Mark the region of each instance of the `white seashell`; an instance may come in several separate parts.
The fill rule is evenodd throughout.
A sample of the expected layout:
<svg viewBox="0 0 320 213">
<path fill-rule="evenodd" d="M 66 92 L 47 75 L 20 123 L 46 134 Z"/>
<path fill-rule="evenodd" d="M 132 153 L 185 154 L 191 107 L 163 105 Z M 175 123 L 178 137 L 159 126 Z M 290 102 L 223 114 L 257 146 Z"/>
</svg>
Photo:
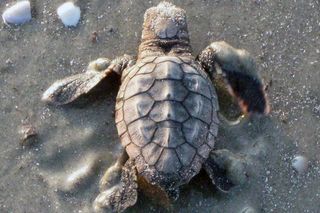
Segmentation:
<svg viewBox="0 0 320 213">
<path fill-rule="evenodd" d="M 292 167 L 300 174 L 304 173 L 307 170 L 308 166 L 308 161 L 306 157 L 299 155 L 295 157 L 294 157 L 291 163 L 292 163 Z"/>
<path fill-rule="evenodd" d="M 244 207 L 241 211 L 241 213 L 256 213 L 255 209 L 249 206 Z"/>
<path fill-rule="evenodd" d="M 15 4 L 12 6 L 6 9 L 2 15 L 2 18 L 5 24 L 22 24 L 31 20 L 31 9 L 30 2 L 26 0 L 22 1 L 20 1 Z"/>
<path fill-rule="evenodd" d="M 57 12 L 58 15 L 62 22 L 65 26 L 76 26 L 78 23 L 80 19 L 81 12 L 79 7 L 74 5 L 74 3 L 72 2 L 66 2 L 58 7 Z"/>
</svg>

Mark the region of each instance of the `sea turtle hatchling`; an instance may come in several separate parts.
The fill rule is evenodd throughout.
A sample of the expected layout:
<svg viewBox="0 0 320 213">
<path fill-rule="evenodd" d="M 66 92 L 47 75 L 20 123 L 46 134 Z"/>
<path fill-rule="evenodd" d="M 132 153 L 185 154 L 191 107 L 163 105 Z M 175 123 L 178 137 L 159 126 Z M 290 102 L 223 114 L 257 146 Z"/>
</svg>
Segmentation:
<svg viewBox="0 0 320 213">
<path fill-rule="evenodd" d="M 229 88 L 231 94 L 237 98 L 244 113 L 268 113 L 268 105 L 261 80 L 255 72 L 256 68 L 252 57 L 244 50 L 236 49 L 224 42 L 213 42 L 196 57 L 192 56 L 187 26 L 185 11 L 168 2 L 162 2 L 158 6 L 150 8 L 145 12 L 141 42 L 137 58 L 125 55 L 111 61 L 105 58 L 97 59 L 89 64 L 87 72 L 69 77 L 56 82 L 44 93 L 42 99 L 47 102 L 57 105 L 67 104 L 90 91 L 111 73 L 116 73 L 121 79 L 121 85 L 116 100 L 116 111 L 115 120 L 118 132 L 123 149 L 123 153 L 114 165 L 107 170 L 100 182 L 100 193 L 93 204 L 96 210 L 106 208 L 120 212 L 135 204 L 137 200 L 137 188 L 143 188 L 147 185 L 155 192 L 162 193 L 169 198 L 177 198 L 179 194 L 179 187 L 189 182 L 203 168 L 215 184 L 215 170 L 213 160 L 214 146 L 219 124 L 218 113 L 219 107 L 216 93 L 211 80 L 216 75 L 222 75 Z M 225 161 L 236 158 L 226 155 L 219 158 Z M 216 152 L 215 155 L 223 154 L 227 152 Z"/>
</svg>

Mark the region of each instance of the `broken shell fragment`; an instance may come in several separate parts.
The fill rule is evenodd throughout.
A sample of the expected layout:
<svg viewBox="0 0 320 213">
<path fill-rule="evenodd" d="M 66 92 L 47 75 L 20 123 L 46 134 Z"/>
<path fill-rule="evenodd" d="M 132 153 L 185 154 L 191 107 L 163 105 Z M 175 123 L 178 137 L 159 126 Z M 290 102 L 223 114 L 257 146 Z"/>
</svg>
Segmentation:
<svg viewBox="0 0 320 213">
<path fill-rule="evenodd" d="M 72 2 L 66 2 L 58 7 L 57 12 L 58 15 L 64 25 L 68 27 L 70 26 L 74 26 L 75 27 L 78 23 L 80 19 L 81 12 L 79 7 L 74 5 L 74 3 Z"/>
<path fill-rule="evenodd" d="M 300 174 L 302 174 L 307 170 L 308 166 L 308 162 L 307 158 L 301 155 L 297 155 L 297 156 L 293 158 L 292 163 L 291 161 L 293 169 L 299 173 Z"/>
<path fill-rule="evenodd" d="M 22 126 L 19 131 L 20 135 L 20 144 L 23 146 L 28 146 L 33 144 L 36 140 L 37 133 L 35 127 L 30 124 L 26 124 Z"/>
<path fill-rule="evenodd" d="M 5 24 L 17 24 L 15 25 L 23 24 L 31 20 L 31 9 L 30 2 L 26 0 L 22 1 L 20 1 L 15 4 L 12 6 L 6 9 L 2 15 L 2 18 Z"/>
</svg>

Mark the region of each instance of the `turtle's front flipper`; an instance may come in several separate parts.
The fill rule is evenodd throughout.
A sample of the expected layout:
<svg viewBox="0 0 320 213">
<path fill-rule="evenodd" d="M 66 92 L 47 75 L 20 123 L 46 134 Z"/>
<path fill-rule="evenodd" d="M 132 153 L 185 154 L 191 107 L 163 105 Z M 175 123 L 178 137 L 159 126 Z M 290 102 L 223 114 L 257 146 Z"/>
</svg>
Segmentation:
<svg viewBox="0 0 320 213">
<path fill-rule="evenodd" d="M 256 72 L 256 65 L 253 58 L 247 51 L 240 49 L 236 49 L 227 43 L 222 41 L 211 43 L 208 47 L 203 50 L 197 58 L 206 71 L 212 76 L 215 74 L 222 74 L 229 87 L 229 91 L 232 95 L 236 96 L 239 101 L 240 106 L 245 113 L 251 113 L 255 112 L 268 114 L 269 110 L 269 107 L 263 85 Z"/>
<path fill-rule="evenodd" d="M 133 58 L 127 55 L 125 55 L 111 61 L 106 58 L 100 58 L 94 61 L 90 62 L 86 72 L 81 74 L 77 74 L 57 81 L 54 83 L 43 93 L 42 100 L 48 103 L 56 105 L 62 105 L 67 104 L 75 100 L 82 95 L 86 94 L 90 91 L 96 86 L 104 79 L 108 77 L 111 73 L 115 73 L 121 76 L 122 72 L 127 66 L 133 62 Z"/>
<path fill-rule="evenodd" d="M 94 210 L 97 212 L 103 212 L 104 210 L 108 210 L 112 212 L 122 212 L 129 207 L 134 205 L 137 201 L 138 194 L 137 190 L 138 186 L 137 181 L 137 177 L 135 165 L 132 160 L 128 160 L 122 168 L 121 177 L 120 182 L 110 188 L 103 191 L 98 195 L 93 204 Z"/>
<path fill-rule="evenodd" d="M 220 191 L 224 192 L 228 192 L 232 187 L 236 185 L 240 185 L 244 184 L 247 180 L 247 167 L 246 163 L 243 158 L 225 149 L 217 150 L 211 152 L 210 156 L 204 164 L 204 168 L 207 173 L 211 179 L 213 183 Z"/>
</svg>

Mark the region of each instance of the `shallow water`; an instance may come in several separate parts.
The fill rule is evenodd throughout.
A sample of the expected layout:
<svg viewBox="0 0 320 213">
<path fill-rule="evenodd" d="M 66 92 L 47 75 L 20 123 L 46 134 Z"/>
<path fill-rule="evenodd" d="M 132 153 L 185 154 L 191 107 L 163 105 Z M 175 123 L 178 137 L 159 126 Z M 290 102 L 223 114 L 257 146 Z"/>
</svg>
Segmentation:
<svg viewBox="0 0 320 213">
<path fill-rule="evenodd" d="M 65 28 L 55 15 L 55 10 L 62 1 L 45 1 L 33 1 L 33 18 L 30 23 L 17 27 L 9 27 L 2 24 L 0 31 L 0 92 L 1 96 L 0 109 L 0 148 L 0 212 L 92 212 L 91 204 L 98 193 L 98 182 L 103 173 L 115 160 L 119 152 L 119 143 L 114 122 L 114 104 L 118 86 L 115 79 L 108 80 L 103 90 L 75 105 L 64 107 L 49 107 L 40 101 L 41 95 L 46 88 L 57 79 L 83 71 L 89 61 L 99 57 L 114 57 L 126 53 L 135 55 L 139 41 L 144 10 L 158 3 L 158 1 L 107 1 L 97 0 L 77 2 L 82 10 L 82 20 L 76 28 Z M 187 11 L 191 41 L 195 55 L 212 41 L 225 40 L 234 46 L 247 49 L 257 60 L 261 76 L 268 82 L 272 81 L 268 92 L 272 108 L 272 114 L 266 118 L 254 118 L 235 127 L 221 127 L 217 148 L 227 147 L 235 152 L 253 155 L 253 147 L 261 146 L 265 153 L 259 153 L 248 181 L 244 186 L 234 188 L 227 196 L 217 192 L 204 174 L 197 177 L 187 186 L 183 187 L 180 198 L 168 211 L 183 212 L 240 212 L 247 204 L 259 212 L 320 212 L 319 193 L 320 111 L 319 65 L 320 51 L 320 12 L 319 2 L 315 0 L 301 1 L 248 1 L 173 1 Z M 25 122 L 35 126 L 38 134 L 38 142 L 30 147 L 21 147 L 18 130 Z M 80 167 L 83 161 L 95 164 L 89 175 L 76 186 L 67 185 L 66 178 Z M 146 197 L 140 196 L 137 205 L 127 211 L 132 212 L 157 212 L 166 210 Z M 310 166 L 305 174 L 299 175 L 291 169 L 291 159 L 297 154 L 302 154 L 310 160 Z M 10 1 L 0 1 L 0 9 L 3 10 Z M 97 43 L 91 40 L 93 31 L 98 33 Z"/>
</svg>

